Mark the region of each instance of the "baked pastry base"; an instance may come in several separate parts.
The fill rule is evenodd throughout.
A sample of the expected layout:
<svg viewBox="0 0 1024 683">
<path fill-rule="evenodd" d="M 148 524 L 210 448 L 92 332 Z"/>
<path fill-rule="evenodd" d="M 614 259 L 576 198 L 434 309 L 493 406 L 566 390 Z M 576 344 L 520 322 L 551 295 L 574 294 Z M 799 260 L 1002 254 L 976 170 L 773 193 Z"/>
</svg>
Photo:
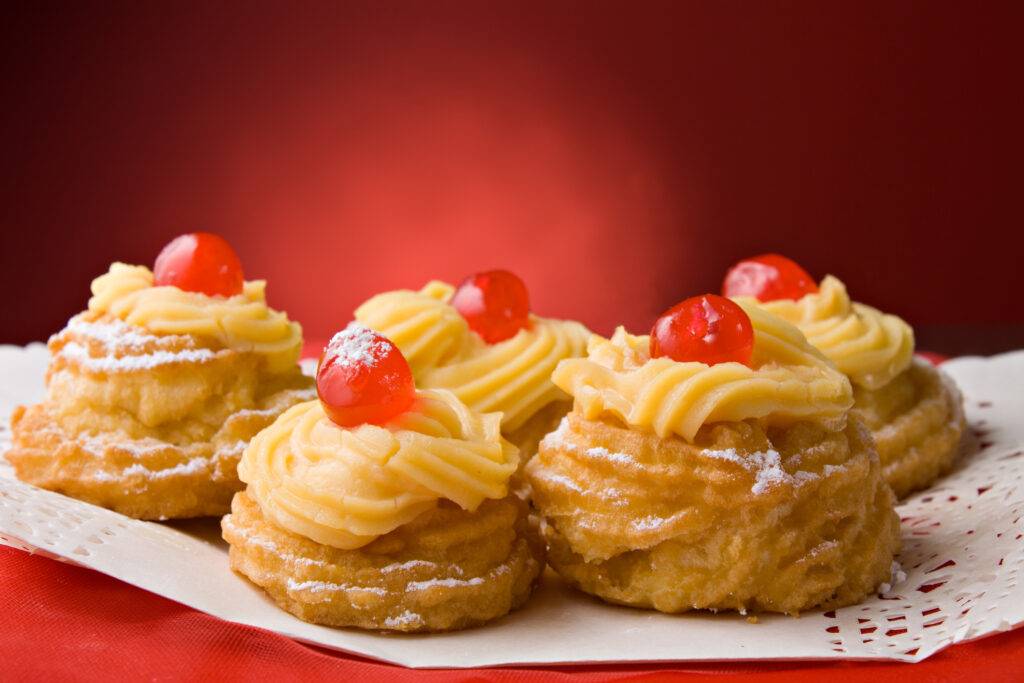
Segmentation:
<svg viewBox="0 0 1024 683">
<path fill-rule="evenodd" d="M 948 377 L 929 362 L 915 358 L 910 367 L 882 388 L 873 391 L 855 386 L 855 404 L 852 410 L 871 430 L 882 465 L 883 475 L 899 498 L 929 486 L 951 469 L 959 452 L 962 436 L 966 425 L 960 392 Z"/>
<path fill-rule="evenodd" d="M 765 431 L 756 423 L 725 423 L 703 427 L 693 445 L 677 438 L 665 439 L 609 422 L 583 420 L 575 411 L 556 432 L 542 443 L 538 456 L 526 467 L 553 568 L 570 583 L 609 602 L 672 612 L 700 609 L 759 610 L 794 614 L 815 607 L 827 608 L 856 603 L 890 578 L 900 537 L 893 494 L 884 481 L 868 430 L 854 417 L 842 431 L 831 431 L 807 422 Z M 766 462 L 755 468 L 747 453 L 778 454 L 777 468 Z"/>
<path fill-rule="evenodd" d="M 48 342 L 51 358 L 47 371 L 47 399 L 41 404 L 17 408 L 12 415 L 12 446 L 5 455 L 21 480 L 141 519 L 164 519 L 219 515 L 228 511 L 233 493 L 242 488 L 235 469 L 248 440 L 292 405 L 314 397 L 313 382 L 296 366 L 287 372 L 267 373 L 264 361 L 256 353 L 204 347 L 200 339 L 187 335 L 156 335 L 113 318 L 88 312 L 76 316 Z"/>
<path fill-rule="evenodd" d="M 93 433 L 68 430 L 47 403 L 17 407 L 11 417 L 13 444 L 6 457 L 22 481 L 119 512 L 136 519 L 155 520 L 221 515 L 228 511 L 233 494 L 245 486 L 238 479 L 237 464 L 249 439 L 272 422 L 291 405 L 310 398 L 310 389 L 286 389 L 271 394 L 252 408 L 233 412 L 209 439 L 179 445 L 151 437 L 132 438 L 122 431 Z"/>
<path fill-rule="evenodd" d="M 544 567 L 543 545 L 527 522 L 527 505 L 516 496 L 486 501 L 474 512 L 467 512 L 447 501 L 360 549 L 343 550 L 320 544 L 282 529 L 265 518 L 257 503 L 244 490 L 234 497 L 231 513 L 222 520 L 223 536 L 230 545 L 230 566 L 266 591 L 283 608 L 303 620 L 326 625 L 409 632 L 457 630 L 493 620 L 524 604 Z"/>
</svg>

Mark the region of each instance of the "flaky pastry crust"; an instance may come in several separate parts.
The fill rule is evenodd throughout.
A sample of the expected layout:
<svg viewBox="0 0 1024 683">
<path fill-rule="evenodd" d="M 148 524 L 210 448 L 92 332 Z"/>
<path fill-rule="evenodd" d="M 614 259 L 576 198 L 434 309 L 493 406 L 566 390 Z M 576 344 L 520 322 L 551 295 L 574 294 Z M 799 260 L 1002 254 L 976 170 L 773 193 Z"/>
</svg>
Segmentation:
<svg viewBox="0 0 1024 683">
<path fill-rule="evenodd" d="M 487 500 L 474 512 L 468 512 L 447 501 L 369 544 L 354 550 L 340 550 L 283 530 L 265 518 L 256 502 L 244 491 L 235 495 L 231 513 L 222 520 L 223 537 L 230 545 L 230 566 L 267 591 L 283 608 L 305 621 L 327 625 L 410 632 L 456 630 L 500 617 L 526 602 L 544 565 L 543 545 L 528 524 L 526 504 L 515 496 Z"/>
<path fill-rule="evenodd" d="M 893 555 L 899 547 L 899 522 L 891 490 L 885 483 L 867 428 L 854 417 L 839 431 L 808 422 L 766 429 L 753 421 L 702 426 L 692 444 L 676 437 L 662 439 L 650 432 L 629 429 L 614 421 L 585 420 L 573 411 L 558 430 L 546 438 L 526 470 L 549 549 L 549 564 L 570 583 L 610 602 L 675 612 L 697 609 L 732 609 L 795 613 L 815 607 L 833 607 L 857 602 L 891 577 Z"/>
<path fill-rule="evenodd" d="M 229 510 L 232 495 L 243 487 L 237 476 L 237 463 L 248 440 L 293 404 L 313 398 L 312 382 L 296 368 L 291 372 L 269 374 L 257 354 L 201 346 L 195 338 L 184 335 L 155 336 L 111 319 L 84 314 L 49 341 L 53 356 L 47 372 L 48 396 L 41 404 L 18 407 L 12 415 L 12 448 L 5 454 L 21 480 L 141 519 L 169 519 L 223 514 Z"/>
<path fill-rule="evenodd" d="M 960 392 L 948 377 L 926 360 L 916 359 L 909 367 L 880 389 L 872 390 L 854 385 L 855 404 L 852 410 L 871 430 L 878 451 L 884 477 L 899 498 L 929 486 L 952 467 L 959 452 L 962 436 L 966 425 Z"/>
</svg>

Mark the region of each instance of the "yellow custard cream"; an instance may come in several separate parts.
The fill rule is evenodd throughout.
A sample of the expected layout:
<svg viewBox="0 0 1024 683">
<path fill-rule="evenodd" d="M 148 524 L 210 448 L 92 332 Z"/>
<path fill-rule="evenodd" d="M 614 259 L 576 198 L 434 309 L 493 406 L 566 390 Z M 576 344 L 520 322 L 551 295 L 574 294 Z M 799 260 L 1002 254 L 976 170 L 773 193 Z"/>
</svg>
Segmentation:
<svg viewBox="0 0 1024 683">
<path fill-rule="evenodd" d="M 286 314 L 270 309 L 265 300 L 265 281 L 246 281 L 241 294 L 229 297 L 212 296 L 195 292 L 188 292 L 172 286 L 155 286 L 152 272 L 147 267 L 113 263 L 107 273 L 95 279 L 91 286 L 92 295 L 88 305 L 89 312 L 98 316 L 107 315 L 159 335 L 192 335 L 238 351 L 254 352 L 266 357 L 269 372 L 280 372 L 295 366 L 303 347 L 300 324 L 288 320 Z"/>
<path fill-rule="evenodd" d="M 846 413 L 853 404 L 851 382 L 809 344 L 797 328 L 751 304 L 740 301 L 751 320 L 755 336 L 751 367 L 733 361 L 710 366 L 699 362 L 678 362 L 668 358 L 650 358 L 648 336 L 631 336 L 620 326 L 610 340 L 595 335 L 589 342 L 587 358 L 561 361 L 552 378 L 554 383 L 575 397 L 575 408 L 585 419 L 596 419 L 604 415 L 612 416 L 631 426 L 651 430 L 663 438 L 674 434 L 691 442 L 702 425 L 715 422 L 761 419 L 768 423 L 785 423 L 800 420 L 815 420 L 838 427 L 844 423 Z"/>
<path fill-rule="evenodd" d="M 794 324 L 805 334 L 809 342 L 824 353 L 852 382 L 871 390 L 881 388 L 910 366 L 914 349 L 913 329 L 899 317 L 881 312 L 869 306 L 851 302 L 844 284 L 833 276 L 828 276 L 822 281 L 817 293 L 807 294 L 797 301 L 783 300 L 764 302 L 749 301 Z"/>
<path fill-rule="evenodd" d="M 580 323 L 531 316 L 530 325 L 508 340 L 489 345 L 470 329 L 458 311 L 448 303 L 454 292 L 454 287 L 433 280 L 420 291 L 402 290 L 376 295 L 354 312 L 357 321 L 381 333 L 396 344 L 408 360 L 418 387 L 448 389 L 476 412 L 502 412 L 502 426 L 507 431 L 515 430 L 547 404 L 570 398 L 549 379 L 559 361 L 583 355 L 590 332 Z"/>
<path fill-rule="evenodd" d="M 365 424 L 354 428 L 342 428 L 331 421 L 317 399 L 294 406 L 252 440 L 239 464 L 239 475 L 262 510 L 277 525 L 315 541 L 342 549 L 358 548 L 395 529 L 435 506 L 442 497 L 472 512 L 487 498 L 500 499 L 508 495 L 507 481 L 518 465 L 518 450 L 500 436 L 500 415 L 474 413 L 447 390 L 420 390 L 412 407 L 383 426 Z"/>
</svg>

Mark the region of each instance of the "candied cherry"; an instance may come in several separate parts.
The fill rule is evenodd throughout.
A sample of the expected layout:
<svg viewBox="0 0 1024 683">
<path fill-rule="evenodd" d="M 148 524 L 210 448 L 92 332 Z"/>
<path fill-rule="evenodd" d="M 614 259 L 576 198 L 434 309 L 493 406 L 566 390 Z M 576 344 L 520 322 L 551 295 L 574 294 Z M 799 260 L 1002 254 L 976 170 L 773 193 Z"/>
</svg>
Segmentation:
<svg viewBox="0 0 1024 683">
<path fill-rule="evenodd" d="M 662 314 L 655 323 L 650 334 L 650 354 L 652 358 L 667 357 L 679 362 L 696 361 L 711 365 L 726 362 L 749 363 L 752 354 L 754 338 L 752 325 L 749 316 L 739 305 L 729 299 L 712 294 L 688 298 Z"/>
<path fill-rule="evenodd" d="M 216 234 L 201 232 L 181 235 L 167 244 L 159 254 L 154 265 L 154 284 L 158 286 L 174 286 L 186 291 L 197 292 L 213 296 L 233 296 L 242 292 L 244 280 L 240 259 L 228 242 Z"/>
<path fill-rule="evenodd" d="M 812 276 L 794 261 L 778 254 L 764 254 L 740 261 L 729 270 L 723 282 L 722 292 L 724 296 L 752 296 L 763 302 L 785 299 L 797 300 L 808 294 L 818 292 L 818 287 Z"/>
<path fill-rule="evenodd" d="M 519 330 L 528 327 L 530 308 L 528 291 L 522 279 L 507 270 L 493 270 L 473 275 L 465 279 L 451 299 L 451 303 L 467 322 L 470 328 L 488 343 L 492 344 L 514 337 Z"/>
<path fill-rule="evenodd" d="M 316 376 L 317 393 L 324 410 L 333 422 L 343 427 L 351 427 L 367 423 L 380 425 L 406 410 L 415 398 L 415 386 L 410 367 L 400 350 L 386 337 L 357 323 L 351 323 L 331 339 L 319 361 Z"/>
</svg>

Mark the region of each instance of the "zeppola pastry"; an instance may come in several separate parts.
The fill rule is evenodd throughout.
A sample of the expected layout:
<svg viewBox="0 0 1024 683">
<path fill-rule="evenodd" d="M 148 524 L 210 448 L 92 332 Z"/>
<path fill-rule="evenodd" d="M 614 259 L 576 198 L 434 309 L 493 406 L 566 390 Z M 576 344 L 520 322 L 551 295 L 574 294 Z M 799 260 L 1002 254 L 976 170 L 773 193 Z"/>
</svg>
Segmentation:
<svg viewBox="0 0 1024 683">
<path fill-rule="evenodd" d="M 107 273 L 93 280 L 88 308 L 48 341 L 52 357 L 47 373 L 47 397 L 41 404 L 17 407 L 12 417 L 13 445 L 6 455 L 21 480 L 141 519 L 162 519 L 224 514 L 228 509 L 233 493 L 241 488 L 235 467 L 248 440 L 290 406 L 312 396 L 311 381 L 302 375 L 297 363 L 302 343 L 301 328 L 284 314 L 267 308 L 264 281 L 244 281 L 238 257 L 224 240 L 207 232 L 180 236 L 163 250 L 153 270 L 114 262 Z"/>
<path fill-rule="evenodd" d="M 890 579 L 899 542 L 899 519 L 868 430 L 849 410 L 853 403 L 851 384 L 795 327 L 755 306 L 711 295 L 686 300 L 661 316 L 648 336 L 633 336 L 620 327 L 611 339 L 592 336 L 586 358 L 562 360 L 553 375 L 555 384 L 574 397 L 574 407 L 555 431 L 542 440 L 538 454 L 526 467 L 552 566 L 570 584 L 610 602 L 673 612 L 700 609 L 758 610 L 788 613 L 853 604 Z"/>
<path fill-rule="evenodd" d="M 539 439 L 555 427 L 571 406 L 571 398 L 549 379 L 559 360 L 582 356 L 590 333 L 581 323 L 537 317 L 531 313 L 526 287 L 518 277 L 507 271 L 490 271 L 469 277 L 458 289 L 434 280 L 418 291 L 400 290 L 374 296 L 356 310 L 355 320 L 391 339 L 407 357 L 419 388 L 443 388 L 452 391 L 459 399 L 478 412 L 502 412 L 502 433 L 519 448 L 525 461 L 535 453 Z"/>
<path fill-rule="evenodd" d="M 390 340 L 354 322 L 330 341 L 317 370 L 318 399 L 294 406 L 253 439 L 245 451 L 238 472 L 248 488 L 235 496 L 231 512 L 221 521 L 232 568 L 263 588 L 280 606 L 304 620 L 326 625 L 400 631 L 445 631 L 479 624 L 506 614 L 527 600 L 543 567 L 543 545 L 529 525 L 526 502 L 509 493 L 508 481 L 518 466 L 518 450 L 500 435 L 500 414 L 471 411 L 453 392 L 442 389 L 416 389 L 408 362 Z"/>
<path fill-rule="evenodd" d="M 728 296 L 744 297 L 799 327 L 810 343 L 824 353 L 854 383 L 854 413 L 871 429 L 886 479 L 899 498 L 926 487 L 951 468 L 958 453 L 965 422 L 960 394 L 950 378 L 925 360 L 914 358 L 914 332 L 904 320 L 850 300 L 843 282 L 829 274 L 818 284 L 797 264 L 782 256 L 769 254 L 739 262 L 726 277 L 722 292 Z"/>
</svg>

